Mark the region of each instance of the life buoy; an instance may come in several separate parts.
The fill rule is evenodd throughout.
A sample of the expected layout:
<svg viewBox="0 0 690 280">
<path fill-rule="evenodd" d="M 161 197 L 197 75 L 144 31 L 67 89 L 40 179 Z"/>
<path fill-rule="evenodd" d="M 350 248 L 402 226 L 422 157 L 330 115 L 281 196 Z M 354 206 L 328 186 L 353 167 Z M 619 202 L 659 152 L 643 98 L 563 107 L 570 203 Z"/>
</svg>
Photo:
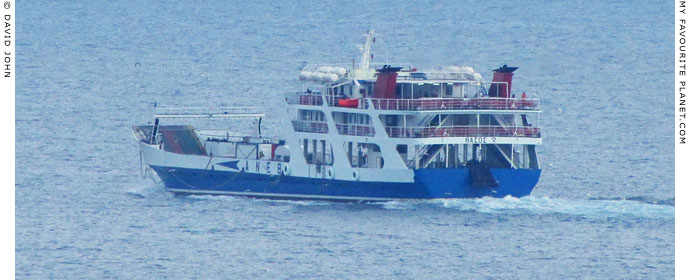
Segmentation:
<svg viewBox="0 0 690 280">
<path fill-rule="evenodd" d="M 284 163 L 283 166 L 282 170 L 284 175 L 289 175 L 291 170 L 291 169 L 288 163 Z"/>
<path fill-rule="evenodd" d="M 359 171 L 355 169 L 354 171 L 353 169 L 352 176 L 354 180 L 358 180 L 360 179 L 360 175 Z"/>
<path fill-rule="evenodd" d="M 335 175 L 335 172 L 333 168 L 331 166 L 329 169 L 328 167 L 327 173 L 327 177 L 330 179 L 334 179 Z"/>
</svg>

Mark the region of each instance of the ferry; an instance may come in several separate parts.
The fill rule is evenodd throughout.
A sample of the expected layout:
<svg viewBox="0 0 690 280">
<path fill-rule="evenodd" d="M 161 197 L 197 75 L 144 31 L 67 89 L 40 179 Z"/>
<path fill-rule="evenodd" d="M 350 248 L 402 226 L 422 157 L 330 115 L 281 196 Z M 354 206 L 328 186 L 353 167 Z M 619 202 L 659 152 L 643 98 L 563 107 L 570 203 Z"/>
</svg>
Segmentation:
<svg viewBox="0 0 690 280">
<path fill-rule="evenodd" d="M 539 99 L 523 92 L 516 95 L 512 90 L 512 77 L 517 68 L 504 65 L 493 70 L 493 81 L 483 81 L 482 76 L 471 67 L 449 66 L 425 70 L 384 65 L 377 69 L 372 62 L 371 48 L 375 40 L 374 31 L 369 31 L 362 46 L 359 64 L 350 68 L 334 65 L 310 65 L 302 68 L 299 78 L 303 90 L 282 94 L 285 111 L 282 137 L 266 137 L 261 134 L 261 120 L 266 116 L 257 108 L 156 108 L 152 124 L 133 127 L 132 131 L 139 149 L 144 173 L 160 179 L 169 191 L 179 194 L 229 195 L 273 199 L 353 201 L 377 201 L 522 196 L 530 195 L 541 174 L 536 148 L 542 141 L 539 119 Z M 196 127 L 189 124 L 194 119 L 203 120 L 215 127 Z M 244 133 L 234 129 L 250 121 L 252 133 Z M 189 120 L 186 124 L 175 123 L 176 120 Z"/>
</svg>

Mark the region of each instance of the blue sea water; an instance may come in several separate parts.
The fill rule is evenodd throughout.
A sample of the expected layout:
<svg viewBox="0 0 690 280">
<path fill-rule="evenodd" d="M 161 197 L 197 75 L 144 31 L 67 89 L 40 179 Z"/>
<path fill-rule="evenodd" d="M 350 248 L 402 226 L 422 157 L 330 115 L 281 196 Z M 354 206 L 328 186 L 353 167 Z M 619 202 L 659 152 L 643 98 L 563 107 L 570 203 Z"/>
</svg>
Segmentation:
<svg viewBox="0 0 690 280">
<path fill-rule="evenodd" d="M 509 279 L 665 279 L 674 278 L 673 91 L 673 8 L 670 2 L 626 1 L 520 1 L 337 1 L 254 2 L 250 1 L 21 1 L 17 2 L 16 157 L 16 277 L 20 279 L 237 279 L 260 278 Z M 348 63 L 359 56 L 356 47 L 369 27 L 381 34 L 374 48 L 375 62 L 393 62 L 402 66 L 469 65 L 487 77 L 500 65 L 520 66 L 513 83 L 514 90 L 538 94 L 542 100 L 544 145 L 538 148 L 544 174 L 530 198 L 452 200 L 353 204 L 318 202 L 291 202 L 203 196 L 176 197 L 151 181 L 141 179 L 138 153 L 129 126 L 150 122 L 154 103 L 170 106 L 260 106 L 267 107 L 266 134 L 279 135 L 283 111 L 281 93 L 298 89 L 298 68 L 305 63 Z"/>
</svg>

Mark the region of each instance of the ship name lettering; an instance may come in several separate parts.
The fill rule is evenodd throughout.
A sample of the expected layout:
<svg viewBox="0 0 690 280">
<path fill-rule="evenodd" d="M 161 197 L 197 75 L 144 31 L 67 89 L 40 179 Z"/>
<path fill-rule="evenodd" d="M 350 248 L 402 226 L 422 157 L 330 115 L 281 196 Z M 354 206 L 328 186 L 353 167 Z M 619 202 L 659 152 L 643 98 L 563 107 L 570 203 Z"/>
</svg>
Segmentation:
<svg viewBox="0 0 690 280">
<path fill-rule="evenodd" d="M 266 170 L 267 174 L 270 174 L 271 172 L 270 166 L 270 162 L 266 162 Z"/>
<path fill-rule="evenodd" d="M 465 142 L 468 143 L 487 143 L 486 138 L 487 137 L 465 137 Z M 494 141 L 495 143 L 495 138 Z"/>
<path fill-rule="evenodd" d="M 260 165 L 259 161 L 256 161 L 256 165 L 255 163 L 256 168 L 256 172 L 260 172 Z"/>
</svg>

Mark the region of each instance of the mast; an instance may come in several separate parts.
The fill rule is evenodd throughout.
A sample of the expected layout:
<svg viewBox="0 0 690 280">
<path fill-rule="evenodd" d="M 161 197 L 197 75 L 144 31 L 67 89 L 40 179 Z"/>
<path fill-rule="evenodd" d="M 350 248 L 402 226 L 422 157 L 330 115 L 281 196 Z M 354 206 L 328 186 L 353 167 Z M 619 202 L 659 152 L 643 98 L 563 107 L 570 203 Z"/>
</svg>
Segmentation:
<svg viewBox="0 0 690 280">
<path fill-rule="evenodd" d="M 370 29 L 367 34 L 363 35 L 367 37 L 365 44 L 361 49 L 362 54 L 358 69 L 365 70 L 369 69 L 369 66 L 371 58 L 371 45 L 374 41 L 374 30 Z"/>
</svg>

